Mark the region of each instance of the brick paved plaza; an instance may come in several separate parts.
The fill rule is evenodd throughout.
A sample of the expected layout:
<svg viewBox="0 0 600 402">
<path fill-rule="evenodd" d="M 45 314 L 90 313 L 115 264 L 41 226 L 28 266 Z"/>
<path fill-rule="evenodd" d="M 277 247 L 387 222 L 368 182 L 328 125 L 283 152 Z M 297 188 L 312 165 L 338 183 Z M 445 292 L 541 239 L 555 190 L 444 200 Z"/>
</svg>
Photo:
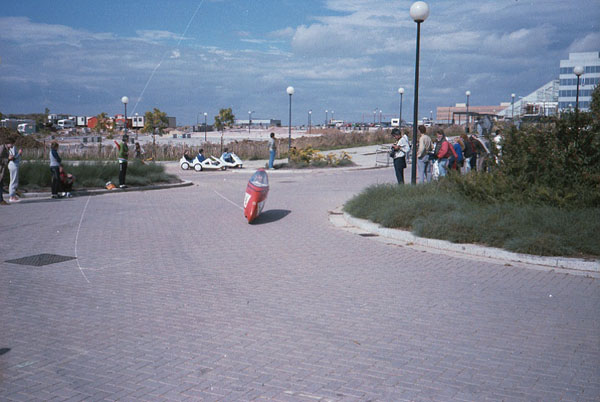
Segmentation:
<svg viewBox="0 0 600 402">
<path fill-rule="evenodd" d="M 194 186 L 167 190 L 119 193 L 54 201 L 44 199 L 0 208 L 0 400 L 282 400 L 481 401 L 485 400 L 598 401 L 600 397 L 600 289 L 598 279 L 435 253 L 389 244 L 336 228 L 328 222 L 328 212 L 371 183 L 395 181 L 392 169 L 270 173 L 271 190 L 263 215 L 255 225 L 247 225 L 240 208 L 250 168 L 240 172 L 181 172 L 182 177 L 194 181 Z M 5 262 L 42 253 L 77 258 L 40 266 Z"/>
</svg>

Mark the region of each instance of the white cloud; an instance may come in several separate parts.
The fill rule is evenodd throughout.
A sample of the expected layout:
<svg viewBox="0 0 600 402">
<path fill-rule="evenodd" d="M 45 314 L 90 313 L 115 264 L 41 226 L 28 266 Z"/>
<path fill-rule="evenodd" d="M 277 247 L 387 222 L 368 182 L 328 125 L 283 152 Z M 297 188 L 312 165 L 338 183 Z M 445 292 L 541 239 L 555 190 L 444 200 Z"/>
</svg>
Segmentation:
<svg viewBox="0 0 600 402">
<path fill-rule="evenodd" d="M 579 52 L 600 51 L 600 32 L 592 32 L 582 37 L 575 39 L 568 48 L 568 52 Z"/>
<path fill-rule="evenodd" d="M 176 34 L 172 32 L 161 30 L 136 30 L 137 37 L 135 38 L 137 39 L 154 43 L 162 41 L 179 41 L 185 39 L 190 39 L 188 38 L 184 38 L 180 35 Z"/>
</svg>

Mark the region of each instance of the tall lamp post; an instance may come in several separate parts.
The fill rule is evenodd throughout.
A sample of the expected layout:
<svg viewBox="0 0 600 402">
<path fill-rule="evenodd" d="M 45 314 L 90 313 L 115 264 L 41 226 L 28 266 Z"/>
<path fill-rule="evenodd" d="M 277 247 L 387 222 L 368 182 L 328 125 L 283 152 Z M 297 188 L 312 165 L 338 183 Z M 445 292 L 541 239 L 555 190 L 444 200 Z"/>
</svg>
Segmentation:
<svg viewBox="0 0 600 402">
<path fill-rule="evenodd" d="M 575 66 L 573 70 L 574 73 L 577 77 L 577 82 L 576 99 L 576 103 L 575 107 L 576 115 L 577 117 L 579 110 L 579 95 L 580 77 L 584 72 L 584 68 L 581 66 Z"/>
<path fill-rule="evenodd" d="M 373 111 L 373 124 L 375 127 L 376 121 L 376 117 L 377 109 Z"/>
<path fill-rule="evenodd" d="M 291 128 L 292 108 L 292 96 L 294 93 L 294 89 L 292 86 L 288 86 L 290 87 L 287 87 L 286 91 L 289 96 L 289 116 L 288 137 L 288 164 L 289 162 L 290 155 L 291 149 Z"/>
<path fill-rule="evenodd" d="M 325 113 L 326 115 L 324 128 L 327 128 L 328 124 L 328 110 L 325 110 Z"/>
<path fill-rule="evenodd" d="M 204 126 L 205 138 L 205 142 L 207 142 L 207 112 L 202 113 L 204 114 Z"/>
<path fill-rule="evenodd" d="M 311 122 L 312 118 L 311 120 L 312 114 L 312 110 L 309 110 L 308 113 L 308 122 L 309 130 L 309 134 L 311 134 L 311 126 L 312 120 Z"/>
<path fill-rule="evenodd" d="M 420 25 L 429 17 L 429 7 L 427 3 L 422 1 L 417 1 L 410 6 L 410 17 L 417 23 L 416 46 L 416 60 L 415 75 L 413 119 L 412 159 L 411 180 L 412 185 L 416 184 L 417 170 L 416 164 L 417 158 L 417 134 L 418 112 L 418 99 L 419 77 L 420 38 Z"/>
<path fill-rule="evenodd" d="M 382 130 L 382 111 L 380 108 L 379 113 L 379 122 L 380 130 Z"/>
<path fill-rule="evenodd" d="M 465 128 L 466 133 L 469 133 L 469 125 L 470 121 L 469 110 L 469 100 L 471 93 L 471 92 L 467 90 L 465 93 L 466 97 L 466 114 L 467 112 L 466 121 L 466 130 Z"/>
<path fill-rule="evenodd" d="M 514 107 L 515 97 L 516 97 L 515 93 L 512 93 L 511 96 L 511 104 L 512 108 L 511 117 L 514 123 Z"/>
<path fill-rule="evenodd" d="M 124 132 L 126 135 L 127 131 L 127 105 L 129 101 L 129 99 L 127 96 L 123 96 L 121 99 L 121 101 L 124 105 Z"/>
<path fill-rule="evenodd" d="M 251 121 L 252 121 L 251 119 L 252 111 L 248 111 L 249 116 L 248 131 L 249 137 L 251 133 Z"/>
<path fill-rule="evenodd" d="M 402 112 L 403 100 L 404 88 L 400 88 L 399 87 L 398 92 L 400 94 L 400 98 L 399 117 L 399 126 L 401 129 L 402 125 Z"/>
<path fill-rule="evenodd" d="M 332 118 L 331 116 L 331 121 L 333 124 L 334 116 L 334 112 L 332 109 L 331 114 Z"/>
</svg>

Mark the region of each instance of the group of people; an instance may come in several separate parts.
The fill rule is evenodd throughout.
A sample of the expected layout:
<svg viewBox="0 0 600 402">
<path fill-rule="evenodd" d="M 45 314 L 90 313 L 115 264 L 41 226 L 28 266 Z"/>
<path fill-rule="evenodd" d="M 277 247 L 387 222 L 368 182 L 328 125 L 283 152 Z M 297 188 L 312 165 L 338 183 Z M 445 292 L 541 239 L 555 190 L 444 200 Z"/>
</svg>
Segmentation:
<svg viewBox="0 0 600 402">
<path fill-rule="evenodd" d="M 417 168 L 417 183 L 423 183 L 445 176 L 449 170 L 457 170 L 464 174 L 472 170 L 483 171 L 484 161 L 490 156 L 490 151 L 486 142 L 474 135 L 469 136 L 464 133 L 450 140 L 446 137 L 442 129 L 435 130 L 436 139 L 435 144 L 426 132 L 426 127 L 421 125 L 418 129 Z M 390 157 L 392 157 L 397 181 L 400 184 L 404 183 L 404 170 L 407 165 L 407 156 L 412 148 L 407 134 L 395 127 L 391 132 L 396 142 L 391 146 Z M 501 133 L 497 132 L 496 138 L 500 137 Z"/>
</svg>

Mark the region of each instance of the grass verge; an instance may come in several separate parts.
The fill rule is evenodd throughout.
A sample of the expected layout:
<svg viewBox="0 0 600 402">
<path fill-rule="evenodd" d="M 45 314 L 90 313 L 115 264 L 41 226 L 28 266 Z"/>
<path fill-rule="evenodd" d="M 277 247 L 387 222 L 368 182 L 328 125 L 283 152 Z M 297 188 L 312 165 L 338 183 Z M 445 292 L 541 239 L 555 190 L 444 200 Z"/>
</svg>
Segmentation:
<svg viewBox="0 0 600 402">
<path fill-rule="evenodd" d="M 75 183 L 74 188 L 95 188 L 104 187 L 107 181 L 111 181 L 118 184 L 119 167 L 117 162 L 91 162 L 90 163 L 68 164 L 64 165 L 66 171 L 75 176 Z M 157 183 L 169 183 L 178 181 L 177 177 L 165 173 L 164 166 L 157 164 L 143 164 L 138 161 L 133 161 L 128 164 L 126 183 L 131 186 L 145 186 Z M 19 173 L 20 187 L 30 191 L 50 187 L 51 179 L 49 167 L 47 163 L 39 162 L 23 162 L 20 167 Z"/>
<path fill-rule="evenodd" d="M 545 256 L 600 257 L 600 243 L 597 238 L 600 228 L 600 208 L 589 208 L 567 209 L 542 205 L 524 205 L 508 202 L 485 204 L 470 200 L 455 190 L 444 181 L 415 186 L 403 186 L 384 184 L 371 186 L 347 202 L 343 210 L 356 217 L 370 220 L 389 228 L 397 228 L 407 230 L 420 237 L 440 239 L 458 243 L 473 243 L 502 248 L 510 251 Z"/>
</svg>

